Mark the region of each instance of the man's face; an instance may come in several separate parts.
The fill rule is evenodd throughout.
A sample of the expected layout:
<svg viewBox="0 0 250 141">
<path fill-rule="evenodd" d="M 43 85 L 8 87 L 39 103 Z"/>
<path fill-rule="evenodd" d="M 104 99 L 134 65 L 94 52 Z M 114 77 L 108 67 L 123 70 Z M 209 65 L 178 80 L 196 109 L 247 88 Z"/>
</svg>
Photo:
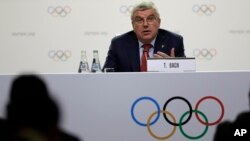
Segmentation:
<svg viewBox="0 0 250 141">
<path fill-rule="evenodd" d="M 146 43 L 150 43 L 156 36 L 158 32 L 158 30 L 160 26 L 160 18 L 158 17 L 153 9 L 148 9 L 146 10 L 140 11 L 136 11 L 132 20 L 132 23 L 134 31 L 135 32 L 137 37 L 141 42 L 145 44 Z"/>
</svg>

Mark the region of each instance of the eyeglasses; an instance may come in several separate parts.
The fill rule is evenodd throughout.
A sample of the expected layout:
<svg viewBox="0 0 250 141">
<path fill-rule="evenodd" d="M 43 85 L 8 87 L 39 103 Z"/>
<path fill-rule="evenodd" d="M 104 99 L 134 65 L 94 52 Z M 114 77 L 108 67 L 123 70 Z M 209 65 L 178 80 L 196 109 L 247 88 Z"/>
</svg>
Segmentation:
<svg viewBox="0 0 250 141">
<path fill-rule="evenodd" d="M 146 18 L 139 17 L 135 17 L 133 21 L 135 24 L 140 25 L 144 24 L 145 20 L 147 23 L 147 24 L 151 25 L 152 24 L 156 21 L 156 17 L 154 16 L 150 16 Z"/>
</svg>

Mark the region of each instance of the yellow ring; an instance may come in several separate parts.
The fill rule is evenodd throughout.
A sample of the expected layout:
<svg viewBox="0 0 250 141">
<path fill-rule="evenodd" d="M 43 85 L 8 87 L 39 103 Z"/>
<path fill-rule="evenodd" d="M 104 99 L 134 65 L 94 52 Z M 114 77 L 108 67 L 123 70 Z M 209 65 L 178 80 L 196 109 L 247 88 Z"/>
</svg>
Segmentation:
<svg viewBox="0 0 250 141">
<path fill-rule="evenodd" d="M 176 130 L 176 126 L 173 126 L 173 129 L 171 133 L 163 137 L 160 137 L 154 134 L 150 128 L 150 121 L 153 117 L 155 115 L 159 112 L 156 111 L 152 113 L 149 117 L 147 121 L 147 128 L 150 135 L 155 138 L 159 140 L 164 140 L 169 138 L 174 134 Z M 170 112 L 161 110 L 160 112 L 166 114 L 167 114 L 171 117 L 174 122 L 175 123 L 176 123 L 176 119 L 175 118 Z"/>
</svg>

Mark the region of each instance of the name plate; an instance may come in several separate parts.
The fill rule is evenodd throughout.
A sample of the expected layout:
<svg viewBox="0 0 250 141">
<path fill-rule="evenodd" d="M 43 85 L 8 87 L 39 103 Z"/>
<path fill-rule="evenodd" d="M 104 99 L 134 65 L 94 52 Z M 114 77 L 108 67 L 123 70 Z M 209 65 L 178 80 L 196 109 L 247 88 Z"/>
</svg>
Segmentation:
<svg viewBox="0 0 250 141">
<path fill-rule="evenodd" d="M 182 57 L 180 58 L 164 58 L 160 59 L 156 58 L 148 58 L 147 61 L 147 68 L 148 72 L 195 72 L 196 70 L 196 63 L 195 58 L 186 58 Z"/>
</svg>

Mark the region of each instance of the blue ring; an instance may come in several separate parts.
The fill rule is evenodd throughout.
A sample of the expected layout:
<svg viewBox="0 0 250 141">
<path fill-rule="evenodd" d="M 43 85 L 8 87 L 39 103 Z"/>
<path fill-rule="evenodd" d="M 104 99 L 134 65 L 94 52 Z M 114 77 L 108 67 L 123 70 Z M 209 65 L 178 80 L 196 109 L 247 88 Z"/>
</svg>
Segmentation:
<svg viewBox="0 0 250 141">
<path fill-rule="evenodd" d="M 156 123 L 160 116 L 161 111 L 160 113 L 160 107 L 156 100 L 152 99 L 154 98 L 148 97 L 142 97 L 138 99 L 133 103 L 133 104 L 131 108 L 131 114 L 132 118 L 134 121 L 135 122 L 139 125 L 142 126 L 147 126 L 147 123 L 142 123 L 138 121 L 135 117 L 134 112 L 135 105 L 141 100 L 149 100 L 151 101 L 156 105 L 157 109 L 157 115 L 155 119 L 149 124 L 152 125 Z"/>
</svg>

